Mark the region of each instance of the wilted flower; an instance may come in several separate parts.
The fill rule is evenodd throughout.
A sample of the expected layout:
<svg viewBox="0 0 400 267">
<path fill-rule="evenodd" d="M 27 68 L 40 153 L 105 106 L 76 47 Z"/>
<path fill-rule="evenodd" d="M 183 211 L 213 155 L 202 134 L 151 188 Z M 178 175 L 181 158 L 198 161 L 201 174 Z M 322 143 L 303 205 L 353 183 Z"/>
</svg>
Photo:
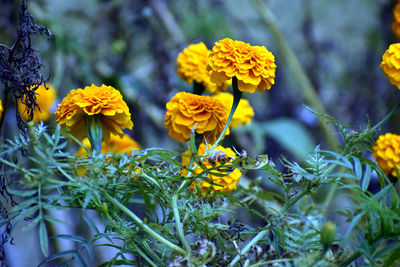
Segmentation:
<svg viewBox="0 0 400 267">
<path fill-rule="evenodd" d="M 131 156 L 132 151 L 136 150 L 141 149 L 141 146 L 127 134 L 124 134 L 122 138 L 118 136 L 111 134 L 109 139 L 106 143 L 105 141 L 102 142 L 101 153 L 105 153 L 112 152 L 122 154 L 122 153 L 126 153 Z M 87 151 L 82 147 L 81 147 L 75 156 L 78 157 L 86 157 L 87 155 Z M 91 148 L 91 145 L 87 137 L 82 142 L 86 147 Z"/>
<path fill-rule="evenodd" d="M 385 52 L 382 57 L 382 61 L 380 65 L 384 73 L 392 84 L 396 86 L 399 90 L 400 88 L 400 43 L 394 43 L 396 44 L 391 44 L 387 50 Z"/>
<path fill-rule="evenodd" d="M 51 85 L 47 84 L 48 89 L 42 84 L 38 86 L 35 92 L 36 94 L 36 102 L 40 108 L 33 110 L 33 117 L 32 122 L 36 123 L 40 121 L 47 121 L 51 117 L 52 113 L 52 106 L 54 105 L 56 97 L 56 91 Z M 22 118 L 27 121 L 29 117 L 26 109 L 26 105 L 19 101 L 18 106 L 18 110 Z M 32 86 L 29 90 L 33 90 Z"/>
<path fill-rule="evenodd" d="M 231 191 L 236 189 L 236 184 L 240 181 L 241 171 L 235 167 L 233 170 L 227 170 L 230 168 L 226 168 L 226 171 L 216 170 L 209 170 L 214 167 L 217 167 L 223 164 L 228 165 L 233 161 L 236 156 L 235 152 L 229 148 L 225 148 L 221 146 L 217 146 L 210 154 L 208 158 L 204 159 L 201 163 L 202 166 L 197 166 L 194 172 L 197 174 L 204 172 L 204 168 L 211 171 L 210 172 L 207 177 L 209 179 L 214 183 L 214 185 L 208 182 L 204 179 L 201 181 L 196 181 L 191 184 L 191 189 L 193 190 L 198 187 L 199 187 L 203 196 L 204 196 L 211 186 L 210 193 L 219 192 L 230 193 Z M 203 156 L 211 147 L 211 145 L 202 143 L 198 149 L 198 155 Z M 190 163 L 190 157 L 185 155 L 182 159 L 182 164 L 188 167 Z M 187 170 L 182 171 L 182 175 L 187 176 Z M 187 151 L 184 153 L 190 155 L 190 151 Z"/>
<path fill-rule="evenodd" d="M 388 175 L 397 176 L 396 169 L 400 172 L 400 159 L 399 155 L 400 151 L 400 136 L 390 133 L 386 133 L 385 135 L 381 135 L 378 139 L 375 144 L 372 148 L 372 155 L 375 159 L 378 165 L 384 173 Z"/>
<path fill-rule="evenodd" d="M 240 99 L 240 101 L 232 118 L 229 126 L 233 128 L 250 123 L 253 117 L 254 117 L 254 113 L 253 109 L 250 105 L 249 101 L 245 99 Z M 213 96 L 213 97 L 220 100 L 222 102 L 223 102 L 226 107 L 230 109 L 232 107 L 233 99 L 233 95 L 229 93 L 223 92 L 220 93 Z"/>
<path fill-rule="evenodd" d="M 180 53 L 177 58 L 177 65 L 178 67 L 177 72 L 178 76 L 190 84 L 196 82 L 204 86 L 205 90 L 213 94 L 227 89 L 229 83 L 225 82 L 220 84 L 216 84 L 210 81 L 210 72 L 206 69 L 208 62 L 208 57 L 211 51 L 209 50 L 203 42 L 196 44 L 191 44 Z"/>
<path fill-rule="evenodd" d="M 102 85 L 99 87 L 93 84 L 91 86 L 87 86 L 83 89 L 72 90 L 63 100 L 59 105 L 56 112 L 56 122 L 62 125 L 62 127 L 68 126 L 70 129 L 70 133 L 79 139 L 83 139 L 86 134 L 85 118 L 93 116 L 98 116 L 100 118 L 103 128 L 103 136 L 105 140 L 109 139 L 110 133 L 123 137 L 124 133 L 122 131 L 123 128 L 132 129 L 133 125 L 127 104 L 123 101 L 121 93 L 117 90 L 110 86 Z"/>
<path fill-rule="evenodd" d="M 393 14 L 394 18 L 391 27 L 392 25 L 392 30 L 397 39 L 400 39 L 400 2 L 398 1 L 395 6 L 393 10 Z"/>
<path fill-rule="evenodd" d="M 251 46 L 250 44 L 239 41 L 234 41 L 228 38 L 226 38 L 216 43 L 210 55 L 209 61 L 207 69 L 212 71 L 211 74 L 211 81 L 220 84 L 229 79 L 236 77 L 238 81 L 238 87 L 240 91 L 254 93 L 256 89 L 260 92 L 262 92 L 266 89 L 270 89 L 272 84 L 274 84 L 276 66 L 274 55 L 263 46 Z"/>
<path fill-rule="evenodd" d="M 229 109 L 223 105 L 221 101 L 208 96 L 204 96 L 183 92 L 178 92 L 166 105 L 167 111 L 165 115 L 165 126 L 168 130 L 169 136 L 182 142 L 188 141 L 190 137 L 190 132 L 196 124 L 196 133 L 200 134 L 204 134 L 204 136 L 209 143 L 214 143 L 218 137 L 222 132 L 227 120 Z M 228 128 L 224 135 L 229 134 L 229 128 Z"/>
</svg>

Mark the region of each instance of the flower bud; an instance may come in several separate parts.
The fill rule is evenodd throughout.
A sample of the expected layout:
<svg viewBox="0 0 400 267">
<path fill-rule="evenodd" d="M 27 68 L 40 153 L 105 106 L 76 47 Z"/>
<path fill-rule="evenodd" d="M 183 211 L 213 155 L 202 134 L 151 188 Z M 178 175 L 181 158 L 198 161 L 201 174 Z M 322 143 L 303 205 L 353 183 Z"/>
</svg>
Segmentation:
<svg viewBox="0 0 400 267">
<path fill-rule="evenodd" d="M 321 242 L 324 247 L 324 249 L 326 249 L 330 247 L 334 240 L 336 235 L 336 226 L 333 222 L 329 221 L 323 225 L 323 226 L 320 232 L 320 238 Z"/>
</svg>

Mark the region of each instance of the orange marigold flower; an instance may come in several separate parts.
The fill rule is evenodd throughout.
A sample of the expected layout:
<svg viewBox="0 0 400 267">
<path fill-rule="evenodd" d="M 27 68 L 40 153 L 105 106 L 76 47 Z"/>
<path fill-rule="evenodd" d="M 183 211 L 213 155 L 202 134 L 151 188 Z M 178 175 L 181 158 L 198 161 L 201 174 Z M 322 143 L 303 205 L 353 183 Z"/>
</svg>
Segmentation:
<svg viewBox="0 0 400 267">
<path fill-rule="evenodd" d="M 249 100 L 241 98 L 238 105 L 232 118 L 229 126 L 233 128 L 250 123 L 252 119 L 254 116 L 254 110 L 250 105 Z M 232 107 L 233 99 L 233 95 L 229 93 L 223 92 L 220 93 L 213 96 L 213 97 L 220 100 L 222 102 L 223 102 L 226 107 L 230 109 Z"/>
<path fill-rule="evenodd" d="M 391 27 L 392 25 L 392 30 L 397 39 L 400 39 L 400 1 L 398 1 L 395 6 L 393 10 L 393 14 L 394 18 Z"/>
<path fill-rule="evenodd" d="M 385 52 L 382 57 L 382 61 L 380 65 L 380 66 L 384 73 L 392 84 L 396 86 L 399 90 L 400 88 L 400 43 L 394 43 L 396 44 L 391 44 L 387 50 Z"/>
<path fill-rule="evenodd" d="M 276 66 L 274 55 L 263 46 L 251 46 L 250 44 L 239 41 L 234 41 L 228 38 L 226 38 L 216 43 L 210 55 L 209 61 L 207 69 L 211 71 L 211 81 L 220 84 L 234 77 L 238 78 L 238 86 L 240 91 L 254 93 L 256 89 L 261 93 L 266 89 L 269 90 L 274 83 Z"/>
<path fill-rule="evenodd" d="M 178 92 L 166 105 L 167 111 L 165 115 L 165 126 L 168 130 L 169 136 L 182 142 L 188 141 L 190 137 L 190 132 L 197 122 L 196 131 L 199 134 L 204 134 L 204 136 L 209 143 L 214 143 L 222 131 L 226 123 L 229 111 L 223 104 L 222 102 L 209 96 L 204 96 L 183 92 Z M 225 134 L 225 135 L 229 135 L 229 127 Z"/>
<path fill-rule="evenodd" d="M 141 149 L 141 146 L 127 134 L 124 134 L 122 138 L 118 136 L 111 134 L 109 139 L 106 143 L 105 141 L 102 142 L 101 153 L 105 153 L 112 152 L 122 154 L 122 153 L 126 153 L 131 156 L 132 152 L 132 151 Z M 78 157 L 86 157 L 87 155 L 87 151 L 82 147 L 81 147 L 75 156 Z M 85 146 L 91 149 L 91 145 L 88 138 L 84 138 L 82 142 Z"/>
<path fill-rule="evenodd" d="M 55 103 L 56 96 L 56 92 L 52 85 L 46 84 L 47 88 L 43 85 L 39 85 L 35 92 L 36 94 L 36 102 L 40 108 L 33 110 L 33 117 L 32 122 L 36 123 L 40 121 L 47 121 L 51 117 L 52 113 L 52 108 Z M 26 107 L 27 106 L 20 101 L 18 103 L 18 110 L 22 118 L 27 121 L 28 117 Z M 29 89 L 29 90 L 33 90 L 33 86 Z"/>
<path fill-rule="evenodd" d="M 177 58 L 177 67 L 178 65 L 177 73 L 179 77 L 187 82 L 187 83 L 192 84 L 194 81 L 204 86 L 205 90 L 213 94 L 222 91 L 227 90 L 229 83 L 227 81 L 218 85 L 210 81 L 210 72 L 206 69 L 208 62 L 208 57 L 211 51 L 209 50 L 203 42 L 196 44 L 191 44 L 180 53 Z"/>
<path fill-rule="evenodd" d="M 236 157 L 236 153 L 229 148 L 225 148 L 221 146 L 217 146 L 210 154 L 208 157 L 201 162 L 201 167 L 199 164 L 194 171 L 197 175 L 209 169 L 209 173 L 206 177 L 216 184 L 213 185 L 204 179 L 200 181 L 196 181 L 192 183 L 190 188 L 193 190 L 198 187 L 199 187 L 201 191 L 201 195 L 205 195 L 211 186 L 212 188 L 210 193 L 218 192 L 229 193 L 236 188 L 236 184 L 240 181 L 241 171 L 236 168 L 230 171 L 229 165 L 234 159 Z M 203 142 L 198 149 L 198 156 L 203 156 L 211 147 L 210 143 L 206 146 Z M 189 166 L 190 162 L 190 156 L 184 156 L 182 159 L 182 164 L 187 167 Z M 227 167 L 222 170 L 215 168 L 223 164 Z M 181 172 L 183 176 L 187 176 L 187 171 L 185 170 Z M 185 154 L 190 155 L 190 151 L 186 151 Z"/>
<path fill-rule="evenodd" d="M 103 136 L 104 140 L 108 140 L 111 133 L 119 136 L 122 138 L 124 134 L 121 129 L 125 128 L 132 129 L 133 125 L 127 104 L 123 101 L 121 93 L 117 90 L 110 86 L 102 85 L 99 87 L 93 84 L 91 86 L 87 86 L 83 89 L 72 90 L 62 101 L 59 105 L 56 112 L 56 122 L 62 125 L 62 127 L 68 126 L 70 129 L 70 133 L 79 139 L 85 138 L 86 132 L 85 117 L 94 116 L 100 116 L 103 127 Z"/>
<path fill-rule="evenodd" d="M 384 135 L 380 135 L 375 144 L 372 148 L 372 155 L 375 159 L 378 165 L 384 173 L 388 175 L 397 176 L 396 169 L 400 172 L 400 159 L 399 155 L 400 151 L 400 136 L 391 133 L 387 133 Z"/>
</svg>

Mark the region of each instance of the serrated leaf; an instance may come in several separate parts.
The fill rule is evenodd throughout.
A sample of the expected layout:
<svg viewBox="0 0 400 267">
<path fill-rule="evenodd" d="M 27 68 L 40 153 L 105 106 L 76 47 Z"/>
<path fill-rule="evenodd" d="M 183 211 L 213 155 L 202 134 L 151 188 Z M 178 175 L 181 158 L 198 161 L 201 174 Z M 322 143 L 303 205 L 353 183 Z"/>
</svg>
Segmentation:
<svg viewBox="0 0 400 267">
<path fill-rule="evenodd" d="M 61 258 L 69 255 L 73 255 L 75 252 L 75 250 L 66 250 L 61 252 L 60 252 L 52 255 L 47 258 L 38 265 L 39 266 L 40 266 L 46 263 L 53 261 L 53 260 Z"/>
<path fill-rule="evenodd" d="M 45 220 L 49 222 L 54 223 L 67 224 L 67 222 L 62 220 L 48 215 L 44 215 L 43 218 Z"/>
<path fill-rule="evenodd" d="M 354 227 L 358 224 L 362 217 L 366 212 L 367 211 L 364 211 L 362 212 L 352 219 L 351 223 L 345 235 L 345 238 L 348 238 L 352 231 Z"/>
<path fill-rule="evenodd" d="M 371 169 L 370 164 L 369 166 L 367 163 L 366 168 L 362 181 L 361 187 L 364 192 L 368 189 L 370 183 L 371 177 Z"/>
<path fill-rule="evenodd" d="M 32 221 L 32 222 L 23 228 L 22 227 L 22 231 L 29 231 L 35 227 L 36 227 L 39 222 L 41 221 L 41 217 L 37 216 L 39 217 L 37 217 L 33 220 Z"/>
<path fill-rule="evenodd" d="M 7 190 L 11 193 L 11 194 L 16 195 L 23 197 L 28 197 L 33 196 L 36 192 L 37 194 L 37 192 L 36 188 L 35 190 L 23 190 L 11 189 L 11 188 Z"/>
<path fill-rule="evenodd" d="M 48 255 L 48 238 L 47 229 L 45 224 L 43 220 L 41 220 L 39 226 L 39 237 L 40 247 L 43 254 L 43 255 L 47 257 Z"/>
<path fill-rule="evenodd" d="M 37 202 L 37 199 L 35 198 L 32 198 L 28 199 L 11 208 L 9 212 L 10 213 L 16 212 L 25 208 Z"/>
<path fill-rule="evenodd" d="M 358 158 L 354 157 L 353 156 L 354 166 L 355 164 L 354 168 L 355 176 L 357 179 L 357 180 L 361 180 L 362 176 L 362 167 L 360 162 Z"/>
</svg>

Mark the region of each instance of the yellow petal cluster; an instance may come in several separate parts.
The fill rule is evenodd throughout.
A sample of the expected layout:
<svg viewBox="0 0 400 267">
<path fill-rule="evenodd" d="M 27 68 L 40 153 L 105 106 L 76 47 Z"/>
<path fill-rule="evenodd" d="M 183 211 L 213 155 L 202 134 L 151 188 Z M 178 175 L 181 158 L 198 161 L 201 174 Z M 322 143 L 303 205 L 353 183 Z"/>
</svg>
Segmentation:
<svg viewBox="0 0 400 267">
<path fill-rule="evenodd" d="M 399 155 L 400 151 L 400 136 L 395 134 L 389 133 L 384 134 L 386 135 L 380 135 L 375 144 L 372 148 L 372 155 L 377 163 L 384 173 L 388 175 L 397 176 L 396 169 L 400 172 L 400 159 Z"/>
<path fill-rule="evenodd" d="M 122 154 L 122 153 L 126 153 L 131 156 L 132 151 L 136 150 L 141 149 L 141 146 L 127 134 L 124 134 L 122 138 L 118 136 L 114 135 L 111 134 L 109 139 L 107 142 L 105 141 L 102 142 L 101 153 L 105 153 L 112 152 Z M 75 156 L 78 157 L 87 157 L 87 151 L 82 147 L 81 147 Z M 91 145 L 88 138 L 84 138 L 82 142 L 85 146 L 91 149 Z"/>
<path fill-rule="evenodd" d="M 396 44 L 391 44 L 387 50 L 385 52 L 382 57 L 382 61 L 380 65 L 380 66 L 384 73 L 392 84 L 396 86 L 399 90 L 400 88 L 400 43 L 394 43 Z"/>
<path fill-rule="evenodd" d="M 179 77 L 185 81 L 190 84 L 196 82 L 204 86 L 205 90 L 213 94 L 222 91 L 227 90 L 229 83 L 228 81 L 220 84 L 216 84 L 210 81 L 210 72 L 206 69 L 208 62 L 208 58 L 211 51 L 209 50 L 203 42 L 195 44 L 191 44 L 180 53 L 177 58 L 177 73 Z"/>
<path fill-rule="evenodd" d="M 241 98 L 238 105 L 232 118 L 230 123 L 230 127 L 235 128 L 241 125 L 249 124 L 254 116 L 254 110 L 250 105 L 249 100 Z M 223 92 L 220 93 L 213 96 L 213 97 L 220 100 L 229 110 L 232 106 L 233 100 L 233 95 L 229 93 Z"/>
<path fill-rule="evenodd" d="M 183 92 L 178 92 L 166 105 L 167 111 L 165 115 L 165 126 L 168 130 L 169 136 L 182 142 L 188 141 L 190 137 L 190 133 L 193 127 L 196 125 L 196 133 L 203 134 L 208 143 L 214 143 L 222 131 L 227 121 L 229 110 L 222 102 L 209 96 L 204 96 Z M 225 135 L 229 135 L 229 127 L 225 134 Z"/>
<path fill-rule="evenodd" d="M 216 43 L 210 55 L 207 69 L 211 71 L 211 81 L 220 84 L 229 79 L 235 76 L 238 80 L 238 86 L 240 91 L 252 93 L 257 89 L 260 93 L 267 89 L 269 90 L 274 83 L 276 66 L 274 55 L 263 46 L 251 46 L 250 44 L 239 41 L 234 41 L 228 38 L 226 38 Z"/>
<path fill-rule="evenodd" d="M 35 92 L 36 94 L 36 102 L 40 108 L 33 110 L 33 117 L 32 122 L 36 123 L 40 121 L 47 121 L 51 117 L 52 113 L 52 106 L 54 105 L 56 97 L 56 92 L 53 86 L 47 83 L 48 90 L 44 85 L 39 85 Z M 26 108 L 26 105 L 19 101 L 18 106 L 18 110 L 22 118 L 26 121 L 28 120 L 28 116 Z M 29 90 L 33 90 L 32 86 Z"/>
<path fill-rule="evenodd" d="M 62 127 L 68 126 L 70 129 L 70 133 L 79 139 L 83 139 L 86 134 L 85 118 L 92 116 L 100 116 L 103 127 L 103 136 L 104 140 L 108 140 L 111 133 L 115 135 L 119 135 L 122 138 L 124 134 L 121 129 L 125 128 L 132 129 L 133 125 L 127 104 L 123 101 L 121 93 L 117 90 L 110 86 L 102 85 L 100 87 L 93 84 L 91 86 L 87 86 L 83 89 L 72 90 L 62 101 L 59 105 L 56 112 L 56 122 L 62 125 Z"/>
<path fill-rule="evenodd" d="M 201 195 L 205 195 L 211 186 L 212 188 L 210 193 L 219 192 L 226 193 L 230 193 L 231 191 L 236 189 L 236 184 L 240 181 L 241 171 L 236 168 L 232 170 L 226 171 L 212 170 L 211 169 L 221 165 L 220 159 L 226 160 L 222 163 L 228 166 L 233 161 L 237 154 L 229 148 L 225 148 L 221 146 L 217 146 L 214 151 L 210 153 L 210 156 L 201 162 L 202 166 L 198 165 L 194 171 L 197 175 L 207 170 L 211 170 L 207 177 L 214 183 L 219 185 L 213 185 L 203 179 L 202 181 L 196 181 L 192 183 L 190 188 L 193 190 L 196 188 L 200 188 L 201 192 Z M 198 149 L 198 156 L 203 156 L 211 147 L 210 143 L 206 146 L 203 142 Z M 187 167 L 189 166 L 190 162 L 190 156 L 184 156 L 182 159 L 182 164 Z M 183 176 L 188 175 L 186 170 L 181 172 Z M 184 153 L 190 155 L 190 151 L 187 151 Z"/>
<path fill-rule="evenodd" d="M 391 27 L 392 25 L 392 30 L 397 39 L 400 39 L 400 1 L 398 1 L 395 6 L 393 10 L 393 14 L 394 18 Z"/>
</svg>

